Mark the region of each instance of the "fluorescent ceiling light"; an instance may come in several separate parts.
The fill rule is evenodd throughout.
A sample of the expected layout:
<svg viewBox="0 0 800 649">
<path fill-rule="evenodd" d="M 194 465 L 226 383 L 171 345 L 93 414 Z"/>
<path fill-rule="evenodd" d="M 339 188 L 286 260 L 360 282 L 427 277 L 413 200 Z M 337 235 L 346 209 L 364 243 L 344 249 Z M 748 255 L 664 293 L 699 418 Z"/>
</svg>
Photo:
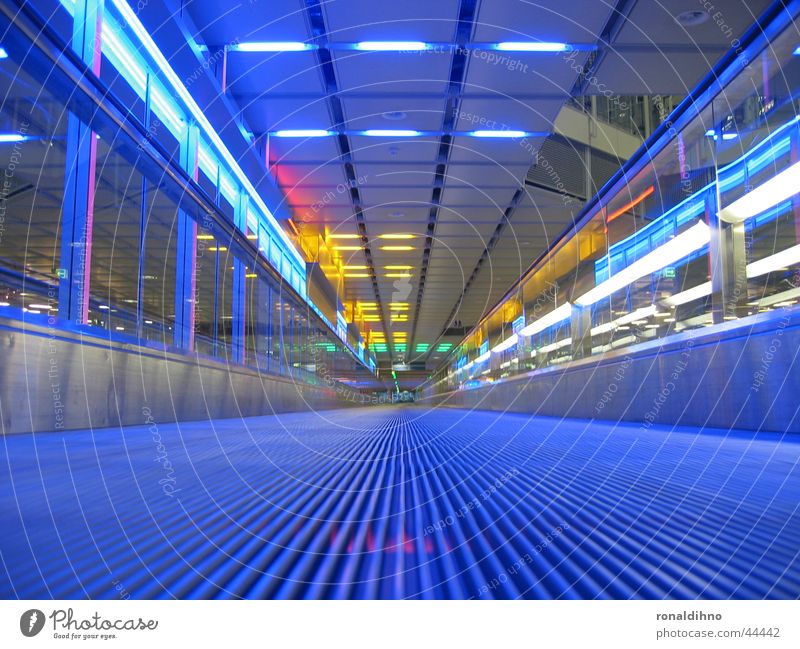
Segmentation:
<svg viewBox="0 0 800 649">
<path fill-rule="evenodd" d="M 383 267 L 386 270 L 412 270 L 413 268 L 412 266 L 408 265 L 388 265 Z"/>
<path fill-rule="evenodd" d="M 362 249 L 362 247 L 360 246 L 334 246 L 334 250 L 339 251 L 357 251 Z"/>
<path fill-rule="evenodd" d="M 228 47 L 229 51 L 250 52 L 278 52 L 301 51 L 316 49 L 317 45 L 301 42 L 245 42 L 241 43 L 233 44 Z"/>
<path fill-rule="evenodd" d="M 344 270 L 349 271 L 364 270 L 368 270 L 369 267 L 365 265 L 345 265 L 343 268 Z"/>
<path fill-rule="evenodd" d="M 355 48 L 364 51 L 417 51 L 426 50 L 430 47 L 427 43 L 419 41 L 363 41 L 355 44 Z"/>
<path fill-rule="evenodd" d="M 409 251 L 414 250 L 414 246 L 402 245 L 389 245 L 385 246 L 381 246 L 380 249 L 386 251 Z"/>
<path fill-rule="evenodd" d="M 415 137 L 421 135 L 420 131 L 407 129 L 369 129 L 361 132 L 361 135 L 372 137 Z"/>
<path fill-rule="evenodd" d="M 693 226 L 601 283 L 577 299 L 576 303 L 582 306 L 589 306 L 625 287 L 640 278 L 662 269 L 685 257 L 709 243 L 710 239 L 710 232 L 708 227 L 704 222 L 700 221 Z"/>
<path fill-rule="evenodd" d="M 390 278 L 410 278 L 412 277 L 411 273 L 407 272 L 393 272 L 391 273 L 387 273 L 386 272 L 385 277 Z"/>
<path fill-rule="evenodd" d="M 356 234 L 329 234 L 328 237 L 330 239 L 360 239 L 362 235 Z"/>
<path fill-rule="evenodd" d="M 747 265 L 746 272 L 748 278 L 758 277 L 800 263 L 800 245 L 796 245 L 780 252 Z"/>
<path fill-rule="evenodd" d="M 531 354 L 532 356 L 538 353 L 548 353 L 559 349 L 563 347 L 568 346 L 572 344 L 572 338 L 568 337 L 560 341 L 542 347 L 537 350 L 534 350 Z"/>
<path fill-rule="evenodd" d="M 490 350 L 493 353 L 499 353 L 504 351 L 517 344 L 518 340 L 518 334 L 514 334 L 503 341 Z"/>
<path fill-rule="evenodd" d="M 632 322 L 648 318 L 657 314 L 657 308 L 654 304 L 649 306 L 641 308 L 610 322 L 599 325 L 589 330 L 592 336 L 600 335 L 608 332 Z"/>
<path fill-rule="evenodd" d="M 16 133 L 0 133 L 0 143 L 8 143 L 25 141 L 27 138 L 26 136 Z"/>
<path fill-rule="evenodd" d="M 273 133 L 273 136 L 283 138 L 302 138 L 325 137 L 335 134 L 331 131 L 323 129 L 289 129 L 287 130 L 280 130 Z"/>
<path fill-rule="evenodd" d="M 668 306 L 675 307 L 691 302 L 711 294 L 712 290 L 711 282 L 709 281 L 671 296 L 663 300 L 663 303 Z"/>
<path fill-rule="evenodd" d="M 8 55 L 6 50 L 2 47 L 0 47 L 0 59 L 3 59 L 8 58 Z"/>
<path fill-rule="evenodd" d="M 570 317 L 572 305 L 567 302 L 544 316 L 531 323 L 519 331 L 519 334 L 523 336 L 531 336 L 552 326 Z"/>
<path fill-rule="evenodd" d="M 344 276 L 346 278 L 369 278 L 371 274 L 365 273 L 345 273 Z"/>
<path fill-rule="evenodd" d="M 800 192 L 800 162 L 794 164 L 735 201 L 730 205 L 721 210 L 718 214 L 721 219 L 731 223 L 740 223 L 773 207 Z"/>
<path fill-rule="evenodd" d="M 503 51 L 543 52 L 563 52 L 569 50 L 570 46 L 566 43 L 550 42 L 500 42 L 495 47 L 495 49 Z"/>
<path fill-rule="evenodd" d="M 400 240 L 413 239 L 417 235 L 411 234 L 403 234 L 397 233 L 399 234 L 385 234 L 379 235 L 379 238 L 384 239 L 391 239 Z"/>
<path fill-rule="evenodd" d="M 472 137 L 486 138 L 515 138 L 524 137 L 528 134 L 524 131 L 516 130 L 477 130 L 469 133 Z"/>
</svg>

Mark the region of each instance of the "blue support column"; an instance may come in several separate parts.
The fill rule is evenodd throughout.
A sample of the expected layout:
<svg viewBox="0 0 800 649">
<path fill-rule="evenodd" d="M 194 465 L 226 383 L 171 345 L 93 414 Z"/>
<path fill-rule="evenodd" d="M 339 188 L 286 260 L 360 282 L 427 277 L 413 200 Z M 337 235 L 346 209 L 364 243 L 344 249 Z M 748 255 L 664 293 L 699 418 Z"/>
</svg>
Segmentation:
<svg viewBox="0 0 800 649">
<path fill-rule="evenodd" d="M 190 351 L 194 349 L 196 286 L 196 270 L 197 260 L 196 251 L 197 223 L 182 210 L 178 211 L 178 221 L 176 273 L 174 345 Z M 181 165 L 193 178 L 197 179 L 197 160 L 199 132 L 196 125 L 191 124 L 187 127 L 185 136 L 181 144 L 180 157 Z"/>
<path fill-rule="evenodd" d="M 59 317 L 77 324 L 86 324 L 88 320 L 88 308 L 89 300 L 96 157 L 96 139 L 91 129 L 71 113 L 68 118 L 66 153 L 67 164 L 62 212 L 59 279 Z M 103 8 L 103 0 L 76 0 L 73 23 L 72 48 L 91 69 L 95 74 L 99 76 L 101 59 L 101 31 Z"/>
<path fill-rule="evenodd" d="M 245 343 L 246 293 L 246 265 L 239 257 L 234 257 L 233 266 L 232 321 L 232 333 L 231 340 L 232 358 L 235 362 L 243 364 L 245 360 Z M 247 234 L 247 210 L 249 197 L 240 191 L 234 212 L 234 219 L 236 228 L 245 235 Z"/>
</svg>

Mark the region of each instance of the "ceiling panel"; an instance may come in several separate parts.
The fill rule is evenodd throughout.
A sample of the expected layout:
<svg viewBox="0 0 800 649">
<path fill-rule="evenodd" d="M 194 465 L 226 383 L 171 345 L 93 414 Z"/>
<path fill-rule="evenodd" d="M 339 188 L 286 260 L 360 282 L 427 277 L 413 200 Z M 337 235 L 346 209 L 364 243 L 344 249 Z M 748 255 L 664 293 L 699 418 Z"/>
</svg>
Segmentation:
<svg viewBox="0 0 800 649">
<path fill-rule="evenodd" d="M 301 52 L 269 53 L 231 52 L 228 56 L 227 79 L 229 92 L 235 95 L 243 95 L 251 97 L 260 93 L 312 93 L 316 95 L 324 94 L 324 87 L 314 51 Z"/>
<path fill-rule="evenodd" d="M 285 129 L 332 129 L 340 127 L 333 124 L 329 115 L 327 98 L 323 94 L 306 99 L 286 98 L 273 97 L 251 100 L 242 97 L 239 102 L 243 109 L 250 127 L 255 133 L 262 133 Z"/>
<path fill-rule="evenodd" d="M 342 100 L 348 128 L 355 130 L 363 130 L 377 128 L 422 130 L 427 131 L 435 131 L 442 128 L 444 105 L 444 99 L 440 97 L 428 97 L 382 96 L 378 93 L 374 94 L 368 90 L 363 93 L 366 97 L 343 96 Z"/>
<path fill-rule="evenodd" d="M 310 36 L 305 18 L 305 8 L 302 0 L 270 0 L 270 2 L 246 2 L 222 6 L 217 0 L 193 0 L 184 5 L 200 29 L 200 33 L 204 41 L 210 45 L 221 45 L 238 41 L 264 41 L 275 40 L 280 41 L 295 40 L 306 41 Z"/>
<path fill-rule="evenodd" d="M 656 3 L 644 2 L 636 3 L 616 38 L 614 43 L 639 44 L 680 44 L 694 46 L 721 45 L 728 47 L 735 36 L 741 35 L 769 5 L 772 0 L 714 0 L 712 13 L 700 24 L 693 26 L 684 26 L 674 18 L 684 12 L 703 10 L 703 3 L 699 3 L 694 0 L 662 0 Z M 714 19 L 717 14 L 722 26 Z"/>
<path fill-rule="evenodd" d="M 433 163 L 436 157 L 438 149 L 438 142 L 432 138 L 407 138 L 355 136 L 350 138 L 355 163 L 366 161 L 389 162 L 394 161 L 401 162 L 416 161 Z"/>
<path fill-rule="evenodd" d="M 323 3 L 330 38 L 334 41 L 355 42 L 365 40 L 410 40 L 431 42 L 444 41 L 448 42 L 453 39 L 459 4 L 458 0 L 405 0 L 401 2 L 376 2 L 372 0 L 328 0 Z"/>
<path fill-rule="evenodd" d="M 602 1 L 580 2 L 564 2 L 560 0 L 493 0 L 481 4 L 474 36 L 475 40 L 487 42 L 536 40 L 562 42 L 578 42 L 593 43 L 607 21 L 611 11 L 611 3 Z"/>
<path fill-rule="evenodd" d="M 343 51 L 335 51 L 334 58 L 340 86 L 350 91 L 394 93 L 444 93 L 447 85 L 452 55 L 435 52 L 415 53 Z"/>
</svg>

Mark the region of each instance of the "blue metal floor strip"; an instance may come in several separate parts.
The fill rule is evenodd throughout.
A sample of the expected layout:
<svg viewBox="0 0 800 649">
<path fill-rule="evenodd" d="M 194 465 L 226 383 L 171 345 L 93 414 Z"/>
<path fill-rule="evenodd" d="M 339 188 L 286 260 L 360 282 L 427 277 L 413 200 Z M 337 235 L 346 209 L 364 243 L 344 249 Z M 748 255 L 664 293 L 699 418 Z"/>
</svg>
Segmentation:
<svg viewBox="0 0 800 649">
<path fill-rule="evenodd" d="M 114 598 L 121 588 L 135 598 L 695 598 L 800 598 L 800 440 L 769 434 L 689 430 L 439 409 L 385 407 L 158 426 L 170 470 L 157 460 L 156 439 L 147 427 L 3 437 L 0 456 L 0 593 L 3 597 Z M 176 488 L 173 496 L 165 494 L 165 482 Z"/>
</svg>

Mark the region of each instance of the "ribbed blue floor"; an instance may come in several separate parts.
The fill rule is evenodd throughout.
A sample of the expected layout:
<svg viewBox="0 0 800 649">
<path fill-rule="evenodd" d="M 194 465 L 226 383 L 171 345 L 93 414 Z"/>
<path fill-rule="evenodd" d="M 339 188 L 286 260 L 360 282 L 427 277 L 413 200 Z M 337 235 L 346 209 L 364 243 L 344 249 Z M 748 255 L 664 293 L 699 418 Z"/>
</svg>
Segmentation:
<svg viewBox="0 0 800 649">
<path fill-rule="evenodd" d="M 378 408 L 199 423 L 60 434 L 8 436 L 0 441 L 0 595 L 7 598 L 213 597 L 286 598 L 585 598 L 800 597 L 800 443 L 769 435 L 705 433 L 467 411 Z"/>
</svg>

